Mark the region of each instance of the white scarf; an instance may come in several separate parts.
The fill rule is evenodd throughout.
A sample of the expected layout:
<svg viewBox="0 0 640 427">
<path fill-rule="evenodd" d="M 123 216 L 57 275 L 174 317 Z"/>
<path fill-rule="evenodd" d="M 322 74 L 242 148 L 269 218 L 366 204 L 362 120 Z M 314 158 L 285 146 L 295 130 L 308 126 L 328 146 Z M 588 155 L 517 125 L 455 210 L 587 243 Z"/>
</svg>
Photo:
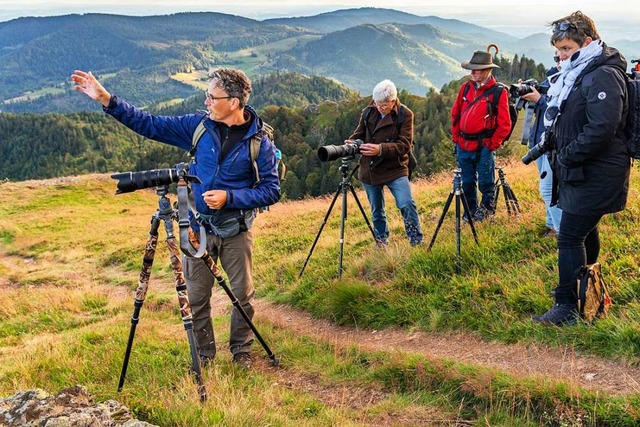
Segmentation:
<svg viewBox="0 0 640 427">
<path fill-rule="evenodd" d="M 570 57 L 560 62 L 560 71 L 549 77 L 550 86 L 548 93 L 550 99 L 548 102 L 544 117 L 545 128 L 551 126 L 560 114 L 560 110 L 563 102 L 569 95 L 577 78 L 589 63 L 594 59 L 601 55 L 603 48 L 603 42 L 598 39 L 593 41 L 586 46 L 579 49 Z"/>
</svg>

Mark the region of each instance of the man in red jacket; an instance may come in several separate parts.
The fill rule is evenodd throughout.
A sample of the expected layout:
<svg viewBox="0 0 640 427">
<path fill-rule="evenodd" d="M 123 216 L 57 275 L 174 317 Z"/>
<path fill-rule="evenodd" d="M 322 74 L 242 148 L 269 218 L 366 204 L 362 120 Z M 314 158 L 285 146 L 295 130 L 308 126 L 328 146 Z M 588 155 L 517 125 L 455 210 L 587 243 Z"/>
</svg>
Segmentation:
<svg viewBox="0 0 640 427">
<path fill-rule="evenodd" d="M 457 164 L 461 171 L 462 186 L 471 212 L 465 212 L 465 219 L 469 216 L 478 223 L 493 214 L 494 178 L 495 159 L 494 151 L 498 149 L 510 133 L 511 125 L 508 102 L 508 91 L 497 85 L 497 81 L 492 75 L 492 68 L 500 68 L 492 60 L 491 52 L 475 51 L 470 61 L 463 62 L 460 66 L 471 71 L 471 80 L 462 86 L 452 109 L 452 137 L 456 146 Z M 477 204 L 476 181 L 482 195 L 481 205 Z"/>
</svg>

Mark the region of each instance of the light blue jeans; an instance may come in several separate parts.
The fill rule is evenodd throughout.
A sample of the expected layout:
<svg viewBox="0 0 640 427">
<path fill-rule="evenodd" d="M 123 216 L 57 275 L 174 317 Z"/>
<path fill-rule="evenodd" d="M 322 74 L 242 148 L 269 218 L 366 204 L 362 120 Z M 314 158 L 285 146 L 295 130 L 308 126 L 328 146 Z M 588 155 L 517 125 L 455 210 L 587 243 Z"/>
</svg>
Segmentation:
<svg viewBox="0 0 640 427">
<path fill-rule="evenodd" d="M 406 234 L 410 241 L 410 244 L 415 245 L 422 243 L 423 239 L 417 208 L 411 193 L 411 189 L 408 177 L 401 177 L 382 185 L 372 185 L 363 183 L 371 208 L 374 233 L 377 241 L 387 244 L 389 236 L 389 231 L 385 208 L 384 191 L 384 186 L 387 186 L 395 199 L 396 205 L 400 211 L 404 220 L 405 230 Z"/>
<path fill-rule="evenodd" d="M 557 232 L 559 232 L 562 215 L 562 210 L 556 206 L 551 207 L 550 204 L 552 196 L 553 175 L 547 154 L 544 154 L 535 160 L 539 171 L 539 188 L 540 194 L 545 204 L 546 212 L 546 227 L 552 228 Z"/>
</svg>

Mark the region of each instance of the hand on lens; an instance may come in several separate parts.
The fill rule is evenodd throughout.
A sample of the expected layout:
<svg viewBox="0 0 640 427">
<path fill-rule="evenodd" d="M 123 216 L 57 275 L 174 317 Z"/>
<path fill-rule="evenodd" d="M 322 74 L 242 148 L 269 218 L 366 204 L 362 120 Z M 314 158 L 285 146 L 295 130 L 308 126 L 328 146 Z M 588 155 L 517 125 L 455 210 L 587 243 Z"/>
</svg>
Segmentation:
<svg viewBox="0 0 640 427">
<path fill-rule="evenodd" d="M 523 99 L 529 102 L 537 102 L 541 97 L 541 95 L 538 90 L 535 89 L 535 87 L 531 87 L 531 92 L 528 93 L 522 96 Z"/>
<path fill-rule="evenodd" d="M 368 156 L 377 156 L 380 154 L 381 150 L 380 146 L 377 144 L 372 144 L 366 143 L 368 144 L 363 144 L 361 145 L 359 150 L 361 154 Z"/>
</svg>

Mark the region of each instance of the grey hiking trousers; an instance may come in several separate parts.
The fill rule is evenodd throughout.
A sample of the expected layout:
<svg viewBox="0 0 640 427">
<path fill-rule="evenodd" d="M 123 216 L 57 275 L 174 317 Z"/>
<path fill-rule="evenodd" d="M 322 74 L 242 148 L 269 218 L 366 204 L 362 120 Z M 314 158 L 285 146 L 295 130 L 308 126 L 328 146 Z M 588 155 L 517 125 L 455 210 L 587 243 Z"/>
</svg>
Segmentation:
<svg viewBox="0 0 640 427">
<path fill-rule="evenodd" d="M 228 278 L 228 284 L 231 290 L 251 320 L 255 311 L 251 304 L 255 294 L 252 275 L 252 261 L 253 239 L 252 229 L 230 238 L 224 239 L 211 234 L 207 234 L 207 248 L 215 263 L 220 262 L 219 266 L 223 269 Z M 187 290 L 193 316 L 193 324 L 200 358 L 213 358 L 216 352 L 214 332 L 211 316 L 211 306 L 212 288 L 218 285 L 206 264 L 200 259 L 196 259 L 183 256 L 183 269 L 187 285 Z M 233 354 L 250 351 L 250 347 L 253 341 L 253 333 L 239 311 L 234 306 L 231 315 L 229 350 Z M 228 299 L 227 295 L 223 293 L 220 298 Z"/>
</svg>

